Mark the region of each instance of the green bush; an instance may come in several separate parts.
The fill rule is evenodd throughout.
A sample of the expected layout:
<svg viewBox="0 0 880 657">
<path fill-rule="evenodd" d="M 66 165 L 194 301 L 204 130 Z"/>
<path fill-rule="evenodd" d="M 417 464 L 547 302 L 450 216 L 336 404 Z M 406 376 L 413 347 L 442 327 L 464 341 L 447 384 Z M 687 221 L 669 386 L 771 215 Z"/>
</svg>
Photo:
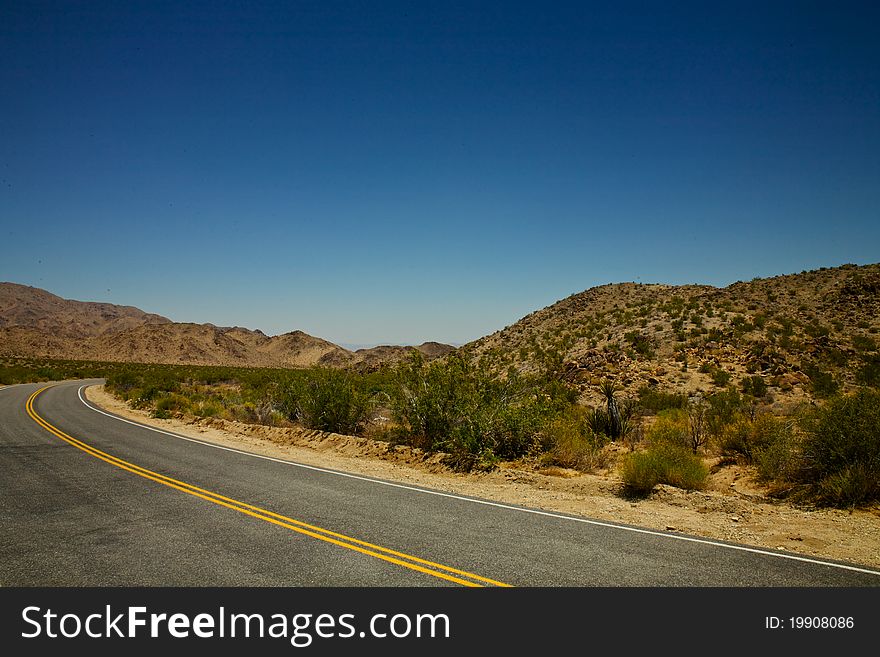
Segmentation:
<svg viewBox="0 0 880 657">
<path fill-rule="evenodd" d="M 603 408 L 600 407 L 595 409 L 590 409 L 587 420 L 591 432 L 596 435 L 603 436 L 610 439 L 610 435 L 612 432 L 612 423 L 608 412 Z"/>
<path fill-rule="evenodd" d="M 805 437 L 803 445 L 804 466 L 800 474 L 801 480 L 813 487 L 818 498 L 826 503 L 838 506 L 852 506 L 880 499 L 880 391 L 862 388 L 855 394 L 833 398 L 823 407 L 814 412 L 804 423 Z"/>
<path fill-rule="evenodd" d="M 124 395 L 136 388 L 139 382 L 139 377 L 133 372 L 127 371 L 123 371 L 108 375 L 106 382 L 105 387 L 114 390 L 120 395 Z"/>
<path fill-rule="evenodd" d="M 802 465 L 802 454 L 800 448 L 800 442 L 794 432 L 791 423 L 773 417 L 774 422 L 765 424 L 764 428 L 765 434 L 761 436 L 761 428 L 756 432 L 758 436 L 751 448 L 753 462 L 757 470 L 758 478 L 764 481 L 786 482 L 795 480 Z"/>
<path fill-rule="evenodd" d="M 687 411 L 683 409 L 669 409 L 660 412 L 655 421 L 647 430 L 646 437 L 649 447 L 668 445 L 685 448 L 690 448 L 689 420 Z"/>
<path fill-rule="evenodd" d="M 829 335 L 830 331 L 828 327 L 822 325 L 814 321 L 804 326 L 804 330 L 810 337 L 817 338 L 823 337 Z"/>
<path fill-rule="evenodd" d="M 756 398 L 763 398 L 767 393 L 768 388 L 762 376 L 756 375 L 755 374 L 754 376 L 744 377 L 741 383 L 742 392 L 745 394 L 750 395 Z"/>
<path fill-rule="evenodd" d="M 792 434 L 792 425 L 784 420 L 765 413 L 759 415 L 753 419 L 741 416 L 733 423 L 726 426 L 720 437 L 720 445 L 723 454 L 730 456 L 741 456 L 749 463 L 755 462 L 757 452 L 770 449 L 778 441 L 788 441 Z"/>
<path fill-rule="evenodd" d="M 354 376 L 342 370 L 316 368 L 310 371 L 308 377 L 299 384 L 296 397 L 295 418 L 309 428 L 345 434 L 355 434 L 361 430 L 368 416 L 370 408 L 369 397 L 360 389 Z"/>
<path fill-rule="evenodd" d="M 607 441 L 606 436 L 594 434 L 590 426 L 588 410 L 574 405 L 570 410 L 551 422 L 547 428 L 542 447 L 546 450 L 541 460 L 546 465 L 556 465 L 588 472 L 603 466 L 608 462 L 603 448 Z"/>
<path fill-rule="evenodd" d="M 194 415 L 201 417 L 219 417 L 222 413 L 222 406 L 215 402 L 211 401 L 203 401 L 195 405 L 191 409 Z"/>
<path fill-rule="evenodd" d="M 880 387 L 880 355 L 871 355 L 863 358 L 863 364 L 856 374 L 856 379 L 860 384 L 875 387 Z"/>
<path fill-rule="evenodd" d="M 877 349 L 876 343 L 872 338 L 868 336 L 854 335 L 852 338 L 852 344 L 857 351 L 874 351 Z"/>
<path fill-rule="evenodd" d="M 161 396 L 155 404 L 155 411 L 168 413 L 179 412 L 183 413 L 188 411 L 190 407 L 190 402 L 188 398 L 182 395 L 174 393 L 172 393 Z"/>
<path fill-rule="evenodd" d="M 654 343 L 653 338 L 634 331 L 626 333 L 624 337 L 635 352 L 635 353 L 649 359 L 654 357 Z"/>
<path fill-rule="evenodd" d="M 617 409 L 618 419 L 616 423 L 612 420 L 612 416 L 606 408 L 600 407 L 589 410 L 587 417 L 588 424 L 592 432 L 598 436 L 602 436 L 606 439 L 611 440 L 626 439 L 635 426 L 637 420 L 636 415 L 636 405 L 627 400 L 620 403 L 615 402 Z"/>
<path fill-rule="evenodd" d="M 705 418 L 708 430 L 710 434 L 717 437 L 721 436 L 725 428 L 737 420 L 744 411 L 745 405 L 739 392 L 732 388 L 725 391 L 718 392 L 706 397 L 709 405 Z"/>
<path fill-rule="evenodd" d="M 573 404 L 573 392 L 557 381 L 537 378 L 526 378 L 511 370 L 501 381 L 473 367 L 472 363 L 458 354 L 426 364 L 417 353 L 397 368 L 393 385 L 389 390 L 389 401 L 394 418 L 400 428 L 400 440 L 426 449 L 447 452 L 451 466 L 463 470 L 491 467 L 497 459 L 519 457 L 536 447 L 546 423 Z"/>
<path fill-rule="evenodd" d="M 819 498 L 835 506 L 844 507 L 852 507 L 877 498 L 877 478 L 872 476 L 864 465 L 857 464 L 851 466 L 847 466 L 829 475 L 820 481 L 818 485 L 818 494 Z"/>
<path fill-rule="evenodd" d="M 658 484 L 662 483 L 689 490 L 696 490 L 704 487 L 709 473 L 708 469 L 699 457 L 695 456 L 688 448 L 665 443 L 650 446 L 646 451 L 629 454 L 622 460 L 621 473 L 626 489 L 630 492 L 640 494 L 647 494 Z"/>
<path fill-rule="evenodd" d="M 838 390 L 840 386 L 831 373 L 826 371 L 821 370 L 818 366 L 812 364 L 805 367 L 804 371 L 810 379 L 811 385 L 811 390 L 816 397 L 823 398 L 829 397 L 835 394 Z"/>
<path fill-rule="evenodd" d="M 715 368 L 711 373 L 711 378 L 714 385 L 720 387 L 725 387 L 729 382 L 731 377 L 730 373 L 720 368 Z"/>
<path fill-rule="evenodd" d="M 687 396 L 682 393 L 669 393 L 661 391 L 649 386 L 644 386 L 638 390 L 638 404 L 640 408 L 648 412 L 655 413 L 668 409 L 678 409 L 685 408 L 687 404 Z"/>
<path fill-rule="evenodd" d="M 629 400 L 619 400 L 616 394 L 620 389 L 612 380 L 604 379 L 599 386 L 600 390 L 605 398 L 605 407 L 593 410 L 589 416 L 590 428 L 598 435 L 603 435 L 615 441 L 622 438 L 626 438 L 634 426 L 636 411 L 636 405 Z"/>
</svg>

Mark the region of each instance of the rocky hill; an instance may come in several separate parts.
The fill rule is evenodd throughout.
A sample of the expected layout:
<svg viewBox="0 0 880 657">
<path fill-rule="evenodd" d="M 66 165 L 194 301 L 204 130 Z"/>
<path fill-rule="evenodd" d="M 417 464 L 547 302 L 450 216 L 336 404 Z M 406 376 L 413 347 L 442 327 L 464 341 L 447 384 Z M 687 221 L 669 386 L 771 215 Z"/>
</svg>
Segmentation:
<svg viewBox="0 0 880 657">
<path fill-rule="evenodd" d="M 866 266 L 851 265 L 736 283 L 726 287 L 624 283 L 604 285 L 576 294 L 529 315 L 514 324 L 461 348 L 487 368 L 502 373 L 512 366 L 522 371 L 553 371 L 579 387 L 586 402 L 598 402 L 597 384 L 605 377 L 614 380 L 629 396 L 646 387 L 671 392 L 704 394 L 734 385 L 769 402 L 795 403 L 814 400 L 840 388 L 880 379 L 880 263 Z"/>
<path fill-rule="evenodd" d="M 237 327 L 218 327 L 211 324 L 176 323 L 166 318 L 128 306 L 67 300 L 40 289 L 11 283 L 0 283 L 0 356 L 36 357 L 59 359 L 263 367 L 355 366 L 364 369 L 374 369 L 385 363 L 397 362 L 415 349 L 423 352 L 430 359 L 455 348 L 437 343 L 426 343 L 418 347 L 380 347 L 353 352 L 298 330 L 270 338 L 260 331 Z"/>
<path fill-rule="evenodd" d="M 408 358 L 413 351 L 417 351 L 427 360 L 441 357 L 455 351 L 455 347 L 437 342 L 426 342 L 415 347 L 391 345 L 382 345 L 366 349 L 360 349 L 354 352 L 354 356 L 357 362 L 357 368 L 364 370 L 376 369 L 384 364 L 396 363 Z"/>
<path fill-rule="evenodd" d="M 585 403 L 599 402 L 598 383 L 609 377 L 630 397 L 645 389 L 699 396 L 734 385 L 767 403 L 790 404 L 809 402 L 860 383 L 880 384 L 880 264 L 862 266 L 848 265 L 737 283 L 721 288 L 711 286 L 623 283 L 604 285 L 578 293 L 525 317 L 514 324 L 460 348 L 484 368 L 502 375 L 511 367 L 527 372 L 549 371 L 578 387 Z M 298 330 L 272 337 L 255 330 L 180 323 L 132 307 L 64 300 L 43 290 L 4 282 L 0 286 L 0 355 L 74 359 L 267 367 L 305 367 L 316 365 L 370 370 L 403 360 L 415 349 L 431 360 L 456 350 L 452 346 L 429 342 L 413 347 L 387 345 L 351 351 Z"/>
<path fill-rule="evenodd" d="M 12 328 L 17 327 L 31 329 L 52 336 L 79 338 L 116 333 L 145 325 L 159 325 L 172 323 L 170 319 L 154 314 L 146 313 L 138 308 L 102 303 L 67 300 L 41 289 L 10 283 L 0 283 L 0 328 Z"/>
</svg>

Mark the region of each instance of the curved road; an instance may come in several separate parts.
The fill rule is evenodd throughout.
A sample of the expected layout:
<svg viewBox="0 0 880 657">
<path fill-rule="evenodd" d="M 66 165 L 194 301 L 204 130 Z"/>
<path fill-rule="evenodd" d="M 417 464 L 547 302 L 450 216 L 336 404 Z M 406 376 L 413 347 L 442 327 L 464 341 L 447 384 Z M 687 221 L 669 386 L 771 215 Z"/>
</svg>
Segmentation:
<svg viewBox="0 0 880 657">
<path fill-rule="evenodd" d="M 55 385 L 31 384 L 0 388 L 0 585 L 327 586 L 880 586 L 880 573 L 858 565 L 833 563 L 706 540 L 496 504 L 307 467 L 212 446 L 128 422 L 89 406 L 81 397 L 80 388 L 100 381 L 77 381 Z"/>
</svg>

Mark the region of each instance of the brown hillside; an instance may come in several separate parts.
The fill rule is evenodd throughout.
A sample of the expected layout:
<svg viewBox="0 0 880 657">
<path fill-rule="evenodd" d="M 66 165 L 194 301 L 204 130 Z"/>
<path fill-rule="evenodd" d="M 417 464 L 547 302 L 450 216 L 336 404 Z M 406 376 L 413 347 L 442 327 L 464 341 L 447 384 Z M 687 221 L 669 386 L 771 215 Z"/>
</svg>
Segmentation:
<svg viewBox="0 0 880 657">
<path fill-rule="evenodd" d="M 40 289 L 12 283 L 0 283 L 0 328 L 20 327 L 32 329 L 51 335 L 76 338 L 121 332 L 138 326 L 168 324 L 171 320 L 155 314 L 146 313 L 138 308 L 102 303 L 67 300 Z"/>
<path fill-rule="evenodd" d="M 354 352 L 356 366 L 361 370 L 374 370 L 383 365 L 398 363 L 406 359 L 414 352 L 418 352 L 428 361 L 447 355 L 455 350 L 454 346 L 436 342 L 426 342 L 417 346 L 382 345 L 370 348 L 360 349 Z"/>
<path fill-rule="evenodd" d="M 309 335 L 301 331 L 293 331 L 269 339 L 257 349 L 259 353 L 265 355 L 267 359 L 283 367 L 306 367 L 315 365 L 338 366 L 344 366 L 350 364 L 353 359 L 351 352 L 333 343 Z"/>
<path fill-rule="evenodd" d="M 386 363 L 397 362 L 414 347 L 382 347 L 353 353 L 328 341 L 297 331 L 273 337 L 241 327 L 218 327 L 211 324 L 176 323 L 158 315 L 146 313 L 134 307 L 66 300 L 41 289 L 3 282 L 0 286 L 0 356 L 35 357 L 61 359 L 264 367 L 306 367 L 315 366 L 342 367 L 354 365 L 371 369 Z M 454 348 L 437 343 L 426 343 L 417 348 L 432 358 Z"/>
<path fill-rule="evenodd" d="M 877 363 L 880 338 L 880 264 L 864 266 L 851 265 L 736 283 L 725 288 L 697 285 L 674 286 L 627 283 L 604 285 L 574 295 L 527 316 L 511 326 L 463 347 L 486 367 L 501 373 L 512 365 L 523 371 L 553 370 L 579 386 L 586 401 L 598 401 L 597 384 L 604 378 L 614 379 L 630 395 L 644 386 L 693 394 L 708 393 L 732 384 L 740 387 L 744 378 L 757 376 L 770 388 L 766 401 L 790 402 L 808 401 L 832 391 L 837 386 L 847 387 L 870 374 L 870 363 Z"/>
<path fill-rule="evenodd" d="M 444 356 L 456 350 L 456 348 L 447 344 L 430 341 L 417 346 L 416 349 L 420 352 L 427 358 L 435 358 Z"/>
<path fill-rule="evenodd" d="M 209 325 L 173 323 L 161 326 L 144 326 L 119 334 L 106 336 L 89 342 L 90 358 L 96 360 L 115 360 L 166 363 L 180 363 L 209 365 L 248 365 L 253 363 L 253 338 L 239 329 L 224 329 Z"/>
</svg>

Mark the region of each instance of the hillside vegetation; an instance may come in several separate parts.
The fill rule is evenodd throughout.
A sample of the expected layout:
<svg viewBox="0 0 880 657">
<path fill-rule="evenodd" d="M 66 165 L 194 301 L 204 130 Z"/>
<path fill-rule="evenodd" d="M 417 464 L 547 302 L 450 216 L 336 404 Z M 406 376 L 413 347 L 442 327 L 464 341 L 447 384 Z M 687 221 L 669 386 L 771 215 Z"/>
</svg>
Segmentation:
<svg viewBox="0 0 880 657">
<path fill-rule="evenodd" d="M 849 507 L 880 502 L 880 318 L 880 265 L 842 267 L 735 284 L 727 287 L 618 284 L 593 288 L 525 317 L 512 326 L 455 351 L 430 343 L 422 348 L 377 348 L 374 362 L 333 351 L 333 345 L 297 332 L 271 339 L 243 329 L 222 329 L 225 342 L 215 341 L 215 350 L 271 353 L 282 368 L 215 367 L 59 362 L 11 358 L 0 364 L 0 382 L 81 376 L 107 376 L 109 389 L 136 408 L 147 409 L 157 417 L 192 416 L 235 420 L 272 426 L 294 426 L 362 436 L 445 454 L 445 463 L 457 470 L 491 469 L 502 460 L 516 460 L 543 468 L 619 474 L 622 495 L 649 495 L 659 483 L 692 490 L 709 486 L 713 475 L 728 467 L 742 468 L 771 495 L 796 501 Z M 161 334 L 155 350 L 173 348 L 177 324 L 144 324 L 116 335 Z M 132 359 L 155 353 L 125 342 L 115 342 L 123 357 Z M 193 331 L 211 333 L 211 325 L 189 325 Z"/>
<path fill-rule="evenodd" d="M 587 403 L 597 403 L 601 398 L 597 385 L 608 377 L 627 395 L 636 396 L 639 390 L 652 389 L 672 394 L 705 395 L 733 386 L 783 411 L 801 402 L 825 398 L 837 391 L 880 382 L 880 265 L 859 266 L 852 265 L 737 283 L 724 288 L 695 285 L 680 286 L 626 283 L 600 286 L 572 296 L 529 315 L 514 324 L 462 348 L 484 368 L 502 374 L 511 367 L 524 372 L 551 372 L 576 386 Z"/>
</svg>

